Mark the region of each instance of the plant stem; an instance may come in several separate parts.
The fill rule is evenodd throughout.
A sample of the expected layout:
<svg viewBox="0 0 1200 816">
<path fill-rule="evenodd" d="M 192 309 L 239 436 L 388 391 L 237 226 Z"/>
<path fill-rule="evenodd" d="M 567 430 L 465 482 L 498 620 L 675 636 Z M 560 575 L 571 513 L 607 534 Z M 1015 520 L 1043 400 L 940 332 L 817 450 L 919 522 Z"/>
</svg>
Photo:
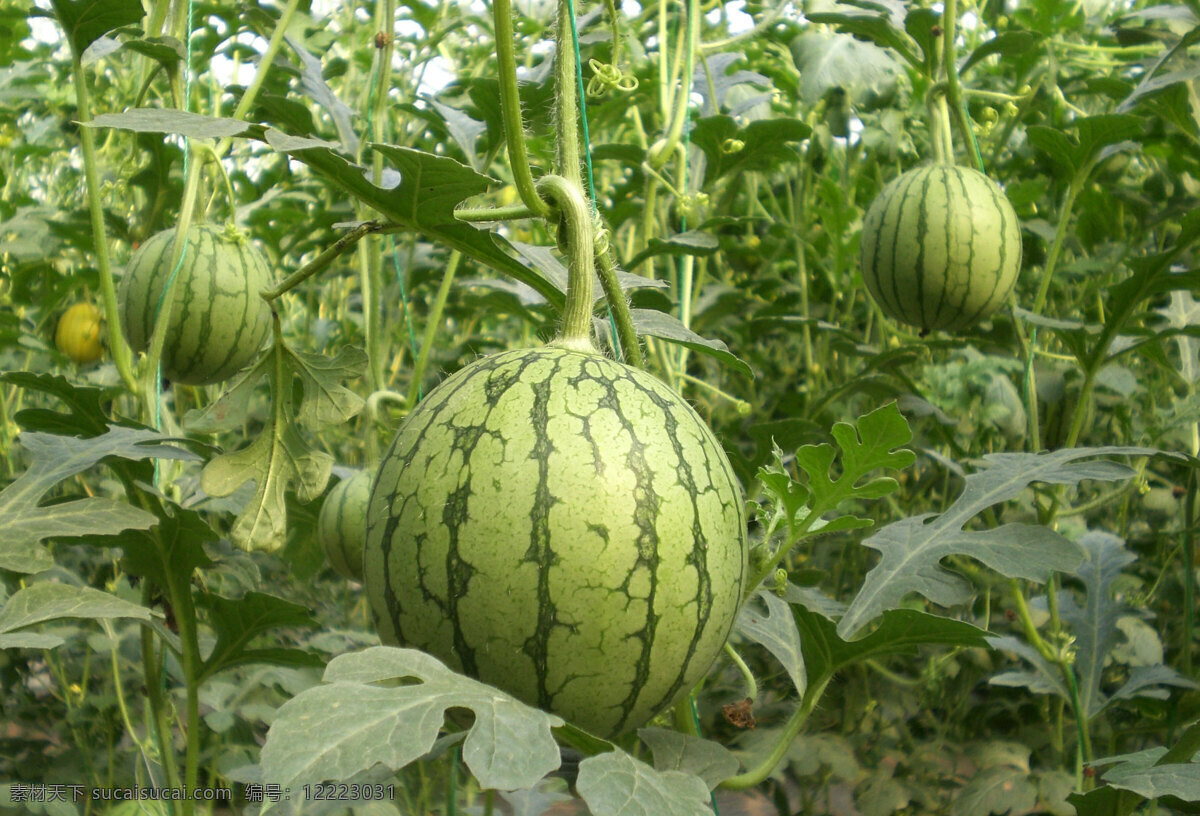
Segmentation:
<svg viewBox="0 0 1200 816">
<path fill-rule="evenodd" d="M 260 294 L 264 299 L 271 301 L 283 295 L 311 277 L 323 271 L 339 256 L 364 237 L 370 234 L 387 232 L 390 225 L 384 225 L 377 221 L 366 221 L 341 237 L 331 246 L 323 251 L 314 259 L 299 270 L 271 288 L 263 290 Z"/>
<path fill-rule="evenodd" d="M 621 354 L 625 362 L 633 367 L 644 368 L 644 360 L 628 303 L 617 276 L 616 260 L 610 245 L 606 250 L 596 254 L 596 263 L 600 281 L 616 327 Z"/>
<path fill-rule="evenodd" d="M 87 196 L 93 241 L 108 332 L 108 346 L 121 379 L 128 389 L 136 390 L 137 382 L 133 369 L 131 351 L 122 334 L 115 284 L 113 278 L 104 223 L 103 205 L 101 201 L 94 130 L 85 126 L 79 129 L 83 152 Z M 79 121 L 85 124 L 91 120 L 90 97 L 80 55 L 74 55 L 72 69 Z"/>
<path fill-rule="evenodd" d="M 555 343 L 562 346 L 584 351 L 594 351 L 591 341 L 591 320 L 593 297 L 594 236 L 590 208 L 578 181 L 573 182 L 561 176 L 549 175 L 540 179 L 537 184 L 538 193 L 553 202 L 560 214 L 560 228 L 567 231 L 568 263 L 568 284 L 561 331 Z"/>
<path fill-rule="evenodd" d="M 969 148 L 978 170 L 982 173 L 986 173 L 975 135 L 966 109 L 957 68 L 956 35 L 957 21 L 957 0 L 945 0 L 943 16 L 943 61 L 946 77 L 946 94 L 948 105 L 961 132 L 962 138 Z"/>
<path fill-rule="evenodd" d="M 414 365 L 406 399 L 406 404 L 413 407 L 417 404 L 421 384 L 441 321 L 442 316 L 462 255 L 457 251 L 451 251 L 450 256 L 432 308 L 427 318 L 419 352 Z"/>
<path fill-rule="evenodd" d="M 524 134 L 524 127 L 517 80 L 514 46 L 516 40 L 513 29 L 511 0 L 493 0 L 493 12 L 496 43 L 502 120 L 511 169 L 521 200 L 532 213 L 542 217 L 549 215 L 549 207 L 536 193 L 528 158 Z"/>
<path fill-rule="evenodd" d="M 559 0 L 556 30 L 556 51 L 554 71 L 555 81 L 555 104 L 557 136 L 557 159 L 559 174 L 569 182 L 582 189 L 582 184 L 576 68 L 576 59 L 572 36 L 573 22 L 569 0 Z"/>
<path fill-rule="evenodd" d="M 759 764 L 749 771 L 729 778 L 721 783 L 722 788 L 734 790 L 743 790 L 756 786 L 766 779 L 775 768 L 784 758 L 793 741 L 799 734 L 830 680 L 832 676 L 825 676 L 818 683 L 810 685 L 800 705 L 785 724 L 770 752 Z"/>
</svg>

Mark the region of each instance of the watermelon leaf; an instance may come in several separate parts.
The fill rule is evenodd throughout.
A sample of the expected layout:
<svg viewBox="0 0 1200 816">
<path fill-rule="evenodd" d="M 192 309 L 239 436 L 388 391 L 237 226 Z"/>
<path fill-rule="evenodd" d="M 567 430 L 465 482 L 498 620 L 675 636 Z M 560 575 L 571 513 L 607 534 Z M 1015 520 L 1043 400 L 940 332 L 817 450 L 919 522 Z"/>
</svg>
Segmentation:
<svg viewBox="0 0 1200 816">
<path fill-rule="evenodd" d="M 123 501 L 105 498 L 86 498 L 45 506 L 38 506 L 39 499 L 56 484 L 99 463 L 108 457 L 138 460 L 149 458 L 198 459 L 197 454 L 164 444 L 172 439 L 152 431 L 112 425 L 105 434 L 87 439 L 31 432 L 21 434 L 18 439 L 32 460 L 29 467 L 0 493 L 0 528 L 5 532 L 0 546 L 0 568 L 23 574 L 39 572 L 54 566 L 53 558 L 38 544 L 47 538 L 80 536 L 91 533 L 115 533 L 131 529 L 147 529 L 159 521 L 154 515 Z"/>
<path fill-rule="evenodd" d="M 707 257 L 717 252 L 720 247 L 718 239 L 709 233 L 698 230 L 691 230 L 664 238 L 651 238 L 646 249 L 638 253 L 624 265 L 630 269 L 635 268 L 644 261 L 657 255 L 668 254 L 677 256 L 688 255 Z"/>
<path fill-rule="evenodd" d="M 231 531 L 231 539 L 245 550 L 264 549 L 270 551 L 278 550 L 285 543 L 287 530 L 286 491 L 293 483 L 299 500 L 306 502 L 316 498 L 325 488 L 333 463 L 333 457 L 310 446 L 300 435 L 292 422 L 279 422 L 273 417 L 249 446 L 237 451 L 217 456 L 207 464 L 201 474 L 201 487 L 207 494 L 220 497 L 230 495 L 247 481 L 255 481 L 255 495 L 238 516 Z"/>
<path fill-rule="evenodd" d="M 250 663 L 257 663 L 293 666 L 322 666 L 322 661 L 314 654 L 298 649 L 280 647 L 250 648 L 249 644 L 253 638 L 273 629 L 283 627 L 316 628 L 318 623 L 303 606 L 261 592 L 249 592 L 240 599 L 225 598 L 211 593 L 199 594 L 196 605 L 207 608 L 207 620 L 217 634 L 216 643 L 201 669 L 199 682 L 229 667 Z"/>
<path fill-rule="evenodd" d="M 482 787 L 509 790 L 529 788 L 561 764 L 560 754 L 550 729 L 563 723 L 559 718 L 524 705 L 503 692 L 453 672 L 431 656 L 415 650 L 379 646 L 333 658 L 326 668 L 323 684 L 301 692 L 278 709 L 261 754 L 262 778 L 297 790 L 301 784 L 343 780 L 380 762 L 395 771 L 422 757 L 434 747 L 448 708 L 468 708 L 475 716 L 462 747 L 463 760 Z M 416 684 L 394 685 L 396 680 L 415 680 Z"/>
<path fill-rule="evenodd" d="M 739 768 L 738 760 L 730 751 L 720 744 L 691 735 L 661 728 L 647 727 L 638 730 L 638 736 L 652 751 L 655 769 L 659 771 L 678 771 L 700 777 L 711 791 L 724 780 L 736 774 Z"/>
<path fill-rule="evenodd" d="M 807 678 L 799 633 L 787 603 L 772 591 L 760 589 L 743 606 L 736 623 L 736 630 L 749 639 L 762 645 L 783 665 L 802 699 L 807 689 Z M 765 605 L 766 613 L 755 603 L 756 599 Z"/>
<path fill-rule="evenodd" d="M 254 404 L 252 398 L 259 383 L 273 367 L 274 359 L 271 354 L 264 354 L 255 364 L 237 376 L 229 387 L 224 389 L 220 397 L 202 408 L 189 410 L 183 420 L 183 427 L 190 432 L 201 434 L 213 434 L 231 431 L 243 425 L 248 419 Z"/>
<path fill-rule="evenodd" d="M 74 56 L 79 57 L 96 40 L 114 29 L 140 22 L 146 13 L 139 0 L 52 0 L 54 15 L 66 33 Z"/>
<path fill-rule="evenodd" d="M 617 750 L 589 758 L 580 763 L 576 788 L 594 816 L 656 816 L 669 813 L 678 816 L 711 816 L 709 789 L 704 781 L 695 775 L 672 770 L 658 771 L 622 751 Z"/>
<path fill-rule="evenodd" d="M 346 422 L 361 410 L 364 400 L 339 382 L 361 377 L 367 368 L 367 356 L 362 348 L 344 345 L 333 357 L 284 348 L 285 360 L 302 383 L 303 394 L 296 416 L 300 424 L 311 431 L 317 431 Z"/>
<path fill-rule="evenodd" d="M 753 376 L 753 370 L 743 361 L 730 352 L 725 343 L 716 339 L 707 339 L 693 332 L 674 316 L 656 310 L 642 309 L 630 309 L 637 335 L 654 336 L 662 340 L 684 346 L 698 353 L 712 357 L 722 364 L 748 376 Z"/>
<path fill-rule="evenodd" d="M 1058 599 L 1061 619 L 1068 624 L 1073 635 L 1074 664 L 1080 706 L 1090 720 L 1115 700 L 1143 696 L 1159 696 L 1163 686 L 1194 687 L 1193 683 L 1164 664 L 1135 667 L 1122 685 L 1109 695 L 1101 690 L 1102 672 L 1111 662 L 1112 651 L 1124 638 L 1118 627 L 1118 620 L 1132 610 L 1118 598 L 1114 588 L 1124 569 L 1137 559 L 1118 536 L 1092 530 L 1079 538 L 1078 544 L 1087 555 L 1073 574 L 1081 583 L 1085 600 L 1081 608 L 1072 593 L 1061 592 Z M 994 685 L 1026 687 L 1035 693 L 1054 694 L 1068 700 L 1070 696 L 1058 668 L 1052 665 L 1030 646 L 1012 637 L 989 638 L 992 647 L 1015 654 L 1033 666 L 1033 670 L 1009 671 L 992 678 L 990 682 Z"/>
<path fill-rule="evenodd" d="M 0 609 L 0 649 L 13 648 L 53 648 L 64 643 L 63 638 L 57 635 L 23 632 L 18 630 L 48 621 L 67 619 L 92 619 L 127 618 L 146 621 L 150 620 L 150 612 L 146 607 L 126 601 L 110 593 L 87 587 L 77 587 L 59 583 L 39 582 L 15 592 Z"/>
<path fill-rule="evenodd" d="M 998 453 L 984 456 L 984 469 L 967 476 L 962 494 L 942 515 L 924 514 L 894 522 L 861 543 L 882 553 L 882 558 L 869 573 L 838 627 L 840 637 L 849 638 L 885 610 L 897 608 L 908 593 L 915 592 L 944 607 L 967 601 L 971 589 L 965 580 L 939 566 L 941 559 L 951 555 L 964 555 L 979 561 L 1007 577 L 1045 582 L 1053 571 L 1072 572 L 1085 557 L 1082 548 L 1049 528 L 1022 524 L 1010 524 L 984 531 L 968 531 L 963 528 L 972 518 L 993 505 L 1013 499 L 1033 482 L 1072 485 L 1086 479 L 1117 482 L 1135 475 L 1131 468 L 1112 461 L 1077 461 L 1106 455 L 1147 456 L 1158 451 L 1137 447 L 1069 448 L 1044 454 Z"/>
</svg>

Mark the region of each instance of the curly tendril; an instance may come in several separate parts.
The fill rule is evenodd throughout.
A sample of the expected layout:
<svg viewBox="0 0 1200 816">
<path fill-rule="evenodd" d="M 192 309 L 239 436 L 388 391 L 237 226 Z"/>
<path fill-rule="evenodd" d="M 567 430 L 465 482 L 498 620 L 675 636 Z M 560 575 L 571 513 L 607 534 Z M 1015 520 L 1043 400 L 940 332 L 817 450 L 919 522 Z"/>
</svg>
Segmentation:
<svg viewBox="0 0 1200 816">
<path fill-rule="evenodd" d="M 630 92 L 636 89 L 639 83 L 637 78 L 622 71 L 614 65 L 601 62 L 590 58 L 589 65 L 593 72 L 593 77 L 589 80 L 586 90 L 587 97 L 599 97 L 612 90 Z"/>
</svg>

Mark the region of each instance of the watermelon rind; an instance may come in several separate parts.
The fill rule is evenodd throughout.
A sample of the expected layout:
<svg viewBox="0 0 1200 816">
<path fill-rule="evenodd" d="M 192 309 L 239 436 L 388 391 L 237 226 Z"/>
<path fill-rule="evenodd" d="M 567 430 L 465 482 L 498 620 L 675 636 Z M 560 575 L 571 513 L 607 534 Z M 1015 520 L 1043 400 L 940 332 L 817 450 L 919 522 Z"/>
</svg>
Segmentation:
<svg viewBox="0 0 1200 816">
<path fill-rule="evenodd" d="M 1007 301 L 1017 283 L 1022 251 L 1019 220 L 1009 201 L 994 180 L 971 168 L 945 164 L 934 164 L 910 170 L 886 185 L 870 206 L 864 218 L 860 247 L 861 274 L 869 293 L 886 315 L 927 332 L 934 330 L 960 331 L 991 315 Z"/>
<path fill-rule="evenodd" d="M 746 523 L 740 487 L 717 438 L 689 404 L 654 376 L 592 353 L 551 346 L 500 353 L 480 360 L 453 374 L 409 414 L 380 465 L 368 507 L 363 583 L 381 641 L 423 649 L 454 667 L 597 735 L 611 736 L 634 729 L 687 693 L 705 674 L 728 637 L 741 601 L 747 565 Z"/>
<path fill-rule="evenodd" d="M 176 274 L 175 303 L 164 346 L 161 363 L 163 376 L 176 383 L 199 385 L 223 382 L 250 363 L 257 355 L 271 330 L 271 309 L 258 293 L 270 284 L 271 273 L 265 258 L 249 241 L 222 227 L 201 223 L 188 228 L 187 247 Z M 134 351 L 145 351 L 149 345 L 157 316 L 168 309 L 161 296 L 172 273 L 171 259 L 175 230 L 170 228 L 151 237 L 132 254 L 118 291 L 123 332 Z"/>
</svg>

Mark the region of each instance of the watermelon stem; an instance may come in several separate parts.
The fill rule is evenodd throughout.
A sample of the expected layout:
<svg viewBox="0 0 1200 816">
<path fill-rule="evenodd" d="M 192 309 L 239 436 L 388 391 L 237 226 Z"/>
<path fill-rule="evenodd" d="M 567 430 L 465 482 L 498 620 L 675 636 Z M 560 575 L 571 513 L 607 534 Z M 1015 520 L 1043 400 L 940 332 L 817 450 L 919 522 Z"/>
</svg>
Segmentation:
<svg viewBox="0 0 1200 816">
<path fill-rule="evenodd" d="M 510 165 L 521 200 L 534 214 L 544 217 L 549 216 L 549 208 L 536 192 L 530 168 L 524 135 L 524 124 L 517 82 L 511 0 L 493 0 L 493 13 L 499 75 L 499 86 L 502 121 Z"/>
<path fill-rule="evenodd" d="M 591 321 L 593 298 L 594 256 L 594 229 L 590 208 L 579 183 L 570 181 L 562 176 L 548 175 L 537 181 L 537 191 L 559 211 L 559 244 L 563 244 L 563 231 L 568 257 L 568 283 L 561 331 L 554 344 L 584 351 L 594 351 L 591 339 Z"/>
</svg>

